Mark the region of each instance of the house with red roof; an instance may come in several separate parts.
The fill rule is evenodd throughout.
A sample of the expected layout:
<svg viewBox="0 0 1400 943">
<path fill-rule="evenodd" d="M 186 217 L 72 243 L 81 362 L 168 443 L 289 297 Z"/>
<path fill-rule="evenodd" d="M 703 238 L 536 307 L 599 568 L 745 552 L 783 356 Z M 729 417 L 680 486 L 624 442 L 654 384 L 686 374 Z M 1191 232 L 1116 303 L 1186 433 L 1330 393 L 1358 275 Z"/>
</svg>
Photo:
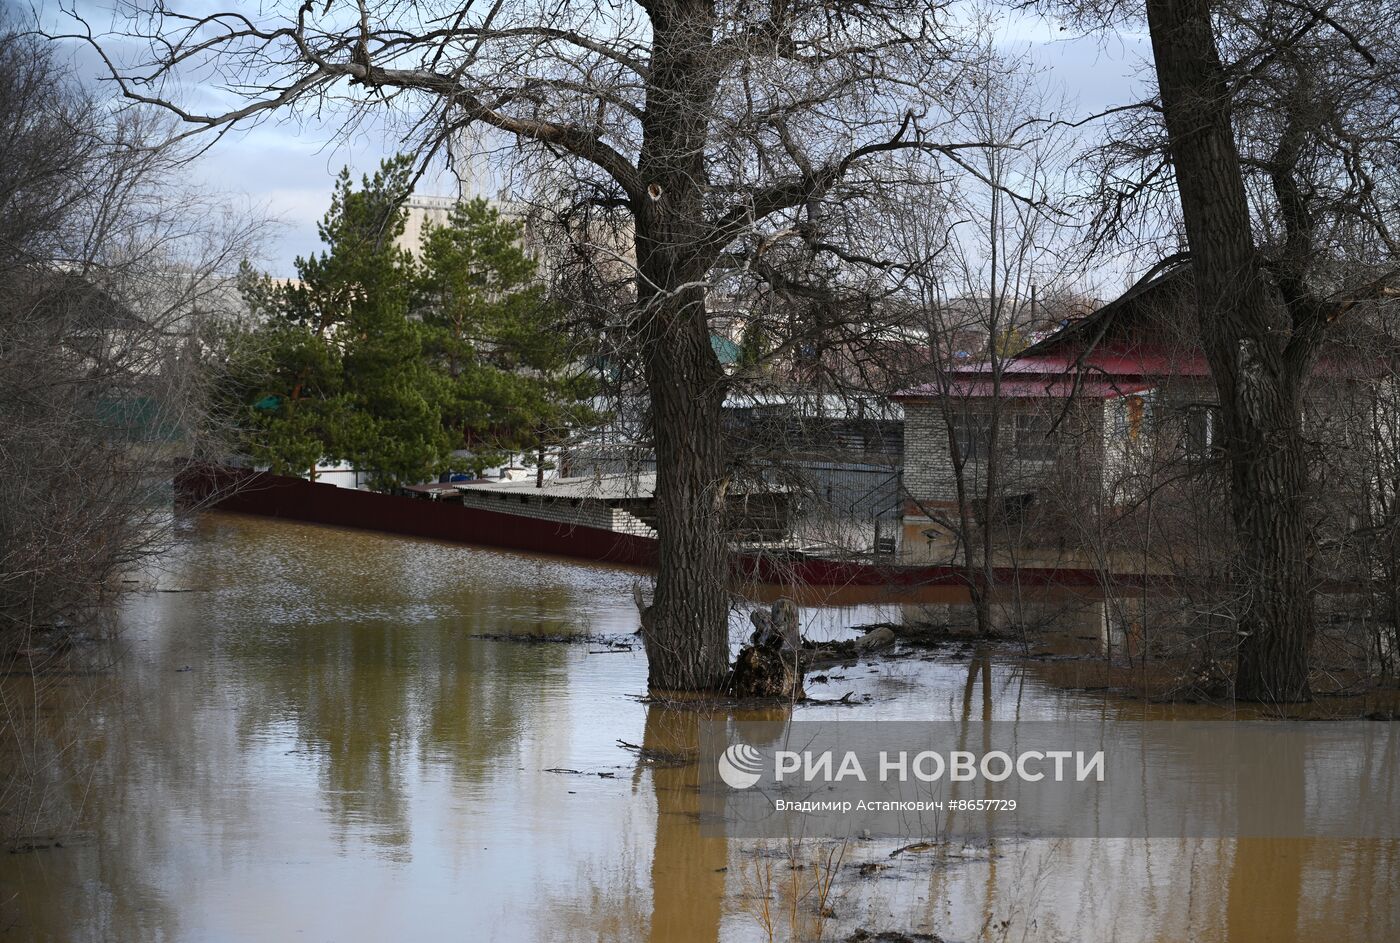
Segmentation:
<svg viewBox="0 0 1400 943">
<path fill-rule="evenodd" d="M 1030 521 L 1042 531 L 1097 527 L 1171 485 L 1180 496 L 1182 483 L 1223 485 L 1216 447 L 1221 429 L 1214 385 L 1197 339 L 1190 266 L 1180 265 L 1140 281 L 1120 297 L 1013 355 L 934 365 L 930 381 L 892 396 L 904 409 L 905 541 L 913 529 L 933 539 L 939 528 L 956 529 L 960 507 L 996 516 L 1000 524 Z M 1380 375 L 1394 375 L 1370 343 L 1358 343 L 1356 332 L 1339 331 L 1317 362 L 1303 421 L 1334 434 L 1367 420 L 1365 404 Z"/>
</svg>

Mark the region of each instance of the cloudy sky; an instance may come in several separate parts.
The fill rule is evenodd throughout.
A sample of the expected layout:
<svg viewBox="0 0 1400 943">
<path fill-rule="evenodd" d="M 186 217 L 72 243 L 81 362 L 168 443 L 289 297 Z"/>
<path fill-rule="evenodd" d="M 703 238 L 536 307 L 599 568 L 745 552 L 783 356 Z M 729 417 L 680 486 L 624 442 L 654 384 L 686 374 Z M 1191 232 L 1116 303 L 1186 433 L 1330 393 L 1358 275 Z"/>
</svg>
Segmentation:
<svg viewBox="0 0 1400 943">
<path fill-rule="evenodd" d="M 346 165 L 357 174 L 374 168 L 381 158 L 396 151 L 397 137 L 383 128 L 363 128 L 351 135 L 342 134 L 335 120 L 318 120 L 313 117 L 283 117 L 254 128 L 230 133 L 211 147 L 190 171 L 203 186 L 226 194 L 272 216 L 277 221 L 259 263 L 276 275 L 290 275 L 294 257 L 314 251 L 318 247 L 315 225 L 327 207 L 334 176 Z M 1052 97 L 1064 94 L 1076 115 L 1086 115 L 1144 98 L 1140 69 L 1150 52 L 1142 36 L 1077 37 L 1043 21 L 1021 21 L 1007 31 L 1007 50 L 1014 53 L 1027 52 L 1043 69 L 1043 78 Z M 114 0 L 80 0 L 79 6 L 96 30 L 111 25 Z M 41 0 L 40 15 L 53 30 L 72 30 L 73 24 L 53 0 Z M 96 77 L 101 71 L 91 53 L 74 44 L 71 48 L 75 70 Z M 445 182 L 427 181 L 419 192 L 451 193 Z"/>
</svg>

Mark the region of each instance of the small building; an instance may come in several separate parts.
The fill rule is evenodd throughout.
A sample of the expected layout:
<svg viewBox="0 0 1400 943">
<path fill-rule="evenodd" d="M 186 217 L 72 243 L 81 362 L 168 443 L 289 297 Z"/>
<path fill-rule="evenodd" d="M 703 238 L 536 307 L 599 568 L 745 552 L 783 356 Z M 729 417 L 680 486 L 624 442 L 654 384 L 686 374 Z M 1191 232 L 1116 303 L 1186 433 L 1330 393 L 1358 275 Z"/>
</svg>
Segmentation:
<svg viewBox="0 0 1400 943">
<path fill-rule="evenodd" d="M 1004 523 L 1034 517 L 1038 528 L 1084 529 L 1097 516 L 1118 515 L 1166 488 L 1204 487 L 1218 470 L 1219 415 L 1215 387 L 1198 341 L 1190 265 L 1182 265 L 1139 282 L 1120 297 L 998 363 L 989 359 L 957 362 L 933 369 L 934 380 L 891 397 L 904 408 L 904 530 L 952 520 L 964 501 L 984 514 L 990 478 L 992 505 Z M 1371 328 L 1358 322 L 1335 334 L 1319 357 L 1305 397 L 1305 426 L 1339 431 L 1364 414 L 1383 371 L 1356 336 Z"/>
<path fill-rule="evenodd" d="M 652 509 L 654 498 L 655 476 L 612 475 L 580 478 L 553 478 L 538 482 L 533 478 L 521 480 L 501 480 L 481 479 L 464 482 L 432 483 L 406 487 L 405 493 L 415 497 L 514 515 L 655 538 Z"/>
<path fill-rule="evenodd" d="M 520 516 L 647 537 L 656 538 L 655 474 L 619 474 L 582 477 L 515 480 L 484 480 L 416 485 L 401 489 L 409 496 Z M 783 541 L 791 531 L 796 494 L 784 486 L 762 483 L 730 490 L 726 507 L 726 526 L 735 542 L 752 543 Z"/>
</svg>

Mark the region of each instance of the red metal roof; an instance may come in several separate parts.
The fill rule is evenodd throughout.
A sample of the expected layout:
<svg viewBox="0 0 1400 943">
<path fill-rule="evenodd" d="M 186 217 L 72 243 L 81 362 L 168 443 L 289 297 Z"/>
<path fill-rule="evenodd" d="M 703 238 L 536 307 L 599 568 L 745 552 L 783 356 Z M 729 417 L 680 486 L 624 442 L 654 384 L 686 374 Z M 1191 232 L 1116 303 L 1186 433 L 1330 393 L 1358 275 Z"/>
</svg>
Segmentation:
<svg viewBox="0 0 1400 943">
<path fill-rule="evenodd" d="M 965 397 L 1064 398 L 1075 396 L 1104 399 L 1141 392 L 1154 386 L 1165 377 L 1204 377 L 1209 375 L 1203 359 L 1195 356 L 1167 355 L 1141 350 L 1095 350 L 1080 362 L 1071 354 L 1046 354 L 1012 359 L 1001 363 L 999 393 L 995 384 L 993 364 L 986 362 L 964 364 L 951 369 L 946 378 L 897 393 L 893 398 L 900 401 L 934 398 L 949 395 Z"/>
<path fill-rule="evenodd" d="M 962 397 L 1042 398 L 1068 398 L 1072 396 L 1093 399 L 1108 399 L 1123 395 L 1138 393 L 1151 387 L 1148 383 L 1126 383 L 1092 379 L 1080 379 L 1077 384 L 1072 376 L 1046 380 L 1003 379 L 998 390 L 990 378 L 974 379 L 954 379 L 948 386 L 947 395 Z"/>
<path fill-rule="evenodd" d="M 1118 298 L 1086 317 L 1073 322 L 998 365 L 983 361 L 948 364 L 940 380 L 903 391 L 890 397 L 896 401 L 932 399 L 945 396 L 1026 398 L 1111 397 L 1140 392 L 1170 379 L 1209 379 L 1210 372 L 1202 352 L 1193 345 L 1182 346 L 1177 331 L 1162 331 L 1165 317 L 1189 310 L 1191 277 L 1189 265 L 1176 265 L 1161 273 L 1155 270 Z M 1383 354 L 1367 355 L 1354 348 L 1324 351 L 1312 368 L 1316 374 L 1356 378 L 1380 377 L 1388 365 Z M 993 382 L 993 374 L 1000 373 L 999 385 Z"/>
</svg>

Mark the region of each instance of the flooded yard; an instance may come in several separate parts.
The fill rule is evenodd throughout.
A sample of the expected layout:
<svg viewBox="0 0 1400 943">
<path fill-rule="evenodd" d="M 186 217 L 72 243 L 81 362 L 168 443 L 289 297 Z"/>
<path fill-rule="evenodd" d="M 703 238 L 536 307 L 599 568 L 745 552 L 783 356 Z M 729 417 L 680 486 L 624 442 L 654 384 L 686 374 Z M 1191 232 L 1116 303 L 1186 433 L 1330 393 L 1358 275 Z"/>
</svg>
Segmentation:
<svg viewBox="0 0 1400 943">
<path fill-rule="evenodd" d="M 645 703 L 646 673 L 631 586 L 646 574 L 545 558 L 212 513 L 188 523 L 157 591 L 131 593 L 121 615 L 120 657 L 110 669 L 49 680 L 19 761 L 65 770 L 44 797 L 46 814 L 61 823 L 0 855 L 0 940 L 648 940 L 674 943 L 851 937 L 861 931 L 933 934 L 946 941 L 1377 941 L 1400 938 L 1400 846 L 1396 842 L 1296 840 L 1064 840 L 906 850 L 861 838 L 781 847 L 702 836 L 697 819 L 696 766 L 686 761 L 701 713 Z M 1160 716 L 1166 708 L 1066 687 L 1063 662 L 1038 667 L 963 647 L 890 662 L 832 668 L 808 693 L 853 701 L 796 707 L 800 719 L 1056 719 Z M 851 637 L 846 627 L 902 617 L 898 603 L 868 601 L 802 609 L 808 636 Z M 23 680 L 12 680 L 6 709 L 24 697 Z"/>
</svg>

